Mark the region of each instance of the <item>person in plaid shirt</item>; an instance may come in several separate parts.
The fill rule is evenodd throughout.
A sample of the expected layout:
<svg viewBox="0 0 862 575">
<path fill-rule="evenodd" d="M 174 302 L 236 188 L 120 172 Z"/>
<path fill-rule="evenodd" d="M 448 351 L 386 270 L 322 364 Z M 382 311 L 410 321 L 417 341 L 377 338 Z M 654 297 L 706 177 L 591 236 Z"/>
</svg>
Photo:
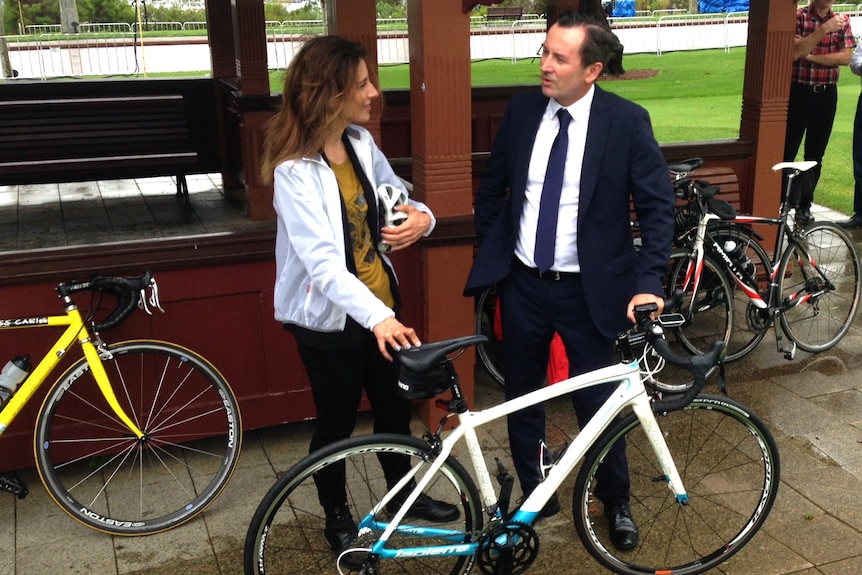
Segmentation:
<svg viewBox="0 0 862 575">
<path fill-rule="evenodd" d="M 813 221 L 810 210 L 815 188 L 819 179 L 823 158 L 831 133 L 837 106 L 837 85 L 839 74 L 839 66 L 849 65 L 855 42 L 848 20 L 844 15 L 832 13 L 833 0 L 810 0 L 808 6 L 799 8 L 797 12 L 796 36 L 793 56 L 794 60 L 788 107 L 784 154 L 784 161 L 794 161 L 803 138 L 805 136 L 804 159 L 817 161 L 818 165 L 798 179 L 802 193 L 796 212 L 797 222 L 803 225 Z"/>
</svg>

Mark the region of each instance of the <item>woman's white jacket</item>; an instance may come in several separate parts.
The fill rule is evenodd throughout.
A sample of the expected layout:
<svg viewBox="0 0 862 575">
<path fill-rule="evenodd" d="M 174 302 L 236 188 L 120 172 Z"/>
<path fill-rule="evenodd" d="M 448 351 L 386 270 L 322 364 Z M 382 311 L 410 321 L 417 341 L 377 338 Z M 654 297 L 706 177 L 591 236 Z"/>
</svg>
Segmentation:
<svg viewBox="0 0 862 575">
<path fill-rule="evenodd" d="M 368 330 L 395 313 L 381 301 L 348 269 L 345 248 L 345 230 L 342 215 L 342 200 L 334 173 L 321 156 L 285 161 L 277 167 L 274 174 L 274 206 L 277 214 L 276 261 L 276 279 L 274 293 L 275 320 L 322 332 L 336 332 L 345 329 L 347 314 Z M 402 189 L 406 189 L 366 129 L 351 125 L 347 130 L 348 139 L 375 192 L 381 184 L 387 183 Z M 409 203 L 431 216 L 432 223 L 429 235 L 437 221 L 427 206 L 411 199 Z M 384 254 L 379 254 L 385 266 L 394 272 L 390 261 Z"/>
</svg>

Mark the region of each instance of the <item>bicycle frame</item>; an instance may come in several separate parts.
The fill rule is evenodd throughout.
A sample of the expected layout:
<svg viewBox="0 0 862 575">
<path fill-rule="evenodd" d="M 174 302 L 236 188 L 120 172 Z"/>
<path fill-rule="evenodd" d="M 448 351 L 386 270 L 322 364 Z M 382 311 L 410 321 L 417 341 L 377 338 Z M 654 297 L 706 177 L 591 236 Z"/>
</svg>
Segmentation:
<svg viewBox="0 0 862 575">
<path fill-rule="evenodd" d="M 778 218 L 751 216 L 741 216 L 728 220 L 723 220 L 715 214 L 707 213 L 700 218 L 696 237 L 692 252 L 695 257 L 689 262 L 684 281 L 684 290 L 693 282 L 693 298 L 697 296 L 706 252 L 712 254 L 731 274 L 732 279 L 756 308 L 782 313 L 829 290 L 825 288 L 817 292 L 794 293 L 787 297 L 785 301 L 779 301 L 777 274 L 783 254 L 788 250 L 797 248 L 812 265 L 813 269 L 825 279 L 805 246 L 788 228 L 786 221 L 786 214 L 782 207 L 782 216 Z M 741 268 L 707 232 L 709 222 L 715 220 L 746 224 L 766 224 L 779 226 L 776 236 L 776 243 L 770 269 L 766 270 L 769 281 L 768 288 L 763 296 L 758 288 L 756 278 Z M 786 239 L 788 245 L 782 249 Z M 828 280 L 824 285 L 829 286 Z"/>
<path fill-rule="evenodd" d="M 20 386 L 0 412 L 0 436 L 4 432 L 68 351 L 73 342 L 77 339 L 101 392 L 113 411 L 138 439 L 142 439 L 144 435 L 119 404 L 103 365 L 100 356 L 78 309 L 68 298 L 66 304 L 66 315 L 41 316 L 25 318 L 0 319 L 0 330 L 30 328 L 67 327 L 54 344 Z"/>
<path fill-rule="evenodd" d="M 669 487 L 680 504 L 687 505 L 688 497 L 652 410 L 649 397 L 641 379 L 639 363 L 635 361 L 606 367 L 556 383 L 481 411 L 458 414 L 459 424 L 441 443 L 439 453 L 422 476 L 400 509 L 388 524 L 374 520 L 376 513 L 418 474 L 420 467 L 414 467 L 358 524 L 359 533 L 370 531 L 383 531 L 381 537 L 372 545 L 371 552 L 382 559 L 430 556 L 469 556 L 476 553 L 479 542 L 392 549 L 386 548 L 386 542 L 395 531 L 422 536 L 429 535 L 463 541 L 463 531 L 458 531 L 401 524 L 406 512 L 452 452 L 455 445 L 463 438 L 466 443 L 485 510 L 494 510 L 495 517 L 500 518 L 494 487 L 475 430 L 485 424 L 531 406 L 589 387 L 606 383 L 619 382 L 615 390 L 550 470 L 545 479 L 525 500 L 512 516 L 513 521 L 532 524 L 543 507 L 603 432 L 626 407 L 631 406 L 640 421 L 659 460 Z"/>
</svg>

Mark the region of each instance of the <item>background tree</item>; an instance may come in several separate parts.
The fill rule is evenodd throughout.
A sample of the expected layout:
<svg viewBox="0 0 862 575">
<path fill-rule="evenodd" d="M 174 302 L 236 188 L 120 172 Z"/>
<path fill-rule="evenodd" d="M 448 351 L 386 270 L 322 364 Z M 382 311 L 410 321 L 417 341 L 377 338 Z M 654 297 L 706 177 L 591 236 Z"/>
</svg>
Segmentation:
<svg viewBox="0 0 862 575">
<path fill-rule="evenodd" d="M 7 78 L 12 77 L 12 70 L 6 41 L 4 37 L 5 35 L 5 27 L 4 20 L 1 16 L 0 19 L 0 76 Z M 4 14 L 4 0 L 0 0 L 0 16 Z"/>
<path fill-rule="evenodd" d="M 65 34 L 77 33 L 80 21 L 79 19 L 76 0 L 59 0 L 61 31 Z"/>
</svg>

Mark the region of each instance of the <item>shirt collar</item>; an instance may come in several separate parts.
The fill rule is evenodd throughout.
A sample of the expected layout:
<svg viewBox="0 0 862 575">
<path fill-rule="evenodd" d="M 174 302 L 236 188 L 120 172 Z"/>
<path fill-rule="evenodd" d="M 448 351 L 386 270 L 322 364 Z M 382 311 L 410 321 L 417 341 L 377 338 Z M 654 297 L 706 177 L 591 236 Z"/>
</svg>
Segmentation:
<svg viewBox="0 0 862 575">
<path fill-rule="evenodd" d="M 566 108 L 572 118 L 576 122 L 580 122 L 588 119 L 595 91 L 595 86 L 591 85 L 587 93 L 581 98 Z M 551 98 L 545 113 L 549 117 L 553 118 L 562 107 L 555 99 Z"/>
</svg>

